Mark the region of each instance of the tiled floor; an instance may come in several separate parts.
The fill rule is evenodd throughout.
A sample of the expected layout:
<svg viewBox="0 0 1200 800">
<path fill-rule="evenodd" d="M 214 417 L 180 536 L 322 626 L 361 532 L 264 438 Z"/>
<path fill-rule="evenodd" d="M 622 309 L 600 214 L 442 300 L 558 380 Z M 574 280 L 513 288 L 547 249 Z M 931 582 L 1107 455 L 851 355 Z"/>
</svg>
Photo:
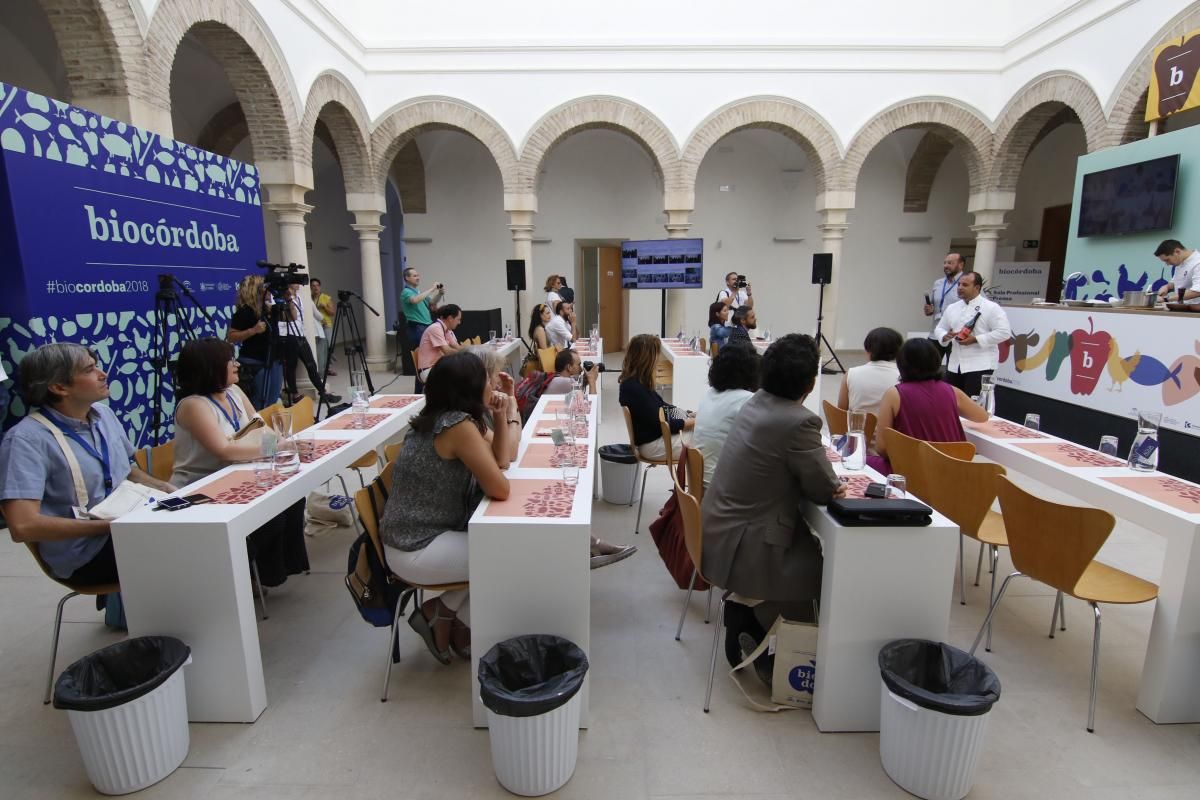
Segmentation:
<svg viewBox="0 0 1200 800">
<path fill-rule="evenodd" d="M 407 629 L 400 634 L 404 660 L 393 672 L 390 703 L 378 702 L 387 632 L 362 623 L 342 585 L 350 530 L 309 539 L 313 574 L 294 578 L 268 598 L 271 617 L 259 625 L 270 706 L 254 725 L 192 724 L 191 750 L 182 770 L 138 796 L 170 798 L 444 798 L 508 796 L 492 775 L 487 732 L 471 728 L 468 664 L 441 667 Z M 727 677 L 718 673 L 711 714 L 701 713 L 712 627 L 703 624 L 702 598 L 694 597 L 681 644 L 672 639 L 683 597 L 667 576 L 647 534 L 633 535 L 634 508 L 597 503 L 595 532 L 605 538 L 642 546 L 635 558 L 593 573 L 592 727 L 581 736 L 578 769 L 560 796 L 597 798 L 862 798 L 905 797 L 880 768 L 877 734 L 819 734 L 806 711 L 763 715 L 747 709 Z M 1154 726 L 1133 708 L 1153 605 L 1106 608 L 1096 734 L 1085 733 L 1091 628 L 1087 606 L 1068 600 L 1068 632 L 1047 639 L 1052 592 L 1028 581 L 1014 584 L 995 623 L 995 652 L 987 657 L 1003 681 L 1003 696 L 992 712 L 985 751 L 972 798 L 1156 799 L 1200 797 L 1200 725 Z M 41 575 L 24 548 L 0 536 L 0 797 L 7 799 L 93 797 L 64 714 L 40 703 L 52 615 L 61 590 Z M 1100 557 L 1153 580 L 1160 572 L 1164 546 L 1158 537 L 1122 522 Z M 75 599 L 67 607 L 59 667 L 121 637 L 105 630 L 87 599 Z M 953 605 L 951 643 L 968 647 L 985 610 L 985 585 L 969 589 L 969 606 Z M 624 441 L 613 374 L 605 385 L 602 442 Z M 668 476 L 651 470 L 643 526 L 667 498 Z M 826 378 L 823 395 L 835 398 L 838 378 Z M 406 378 L 386 390 L 407 389 Z"/>
</svg>

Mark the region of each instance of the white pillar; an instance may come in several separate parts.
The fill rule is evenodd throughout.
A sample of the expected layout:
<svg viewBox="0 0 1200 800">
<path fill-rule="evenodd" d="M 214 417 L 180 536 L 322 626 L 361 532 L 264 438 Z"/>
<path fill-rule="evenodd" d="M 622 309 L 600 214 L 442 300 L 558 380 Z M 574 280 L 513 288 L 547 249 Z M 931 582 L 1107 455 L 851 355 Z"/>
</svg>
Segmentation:
<svg viewBox="0 0 1200 800">
<path fill-rule="evenodd" d="M 517 335 L 523 335 L 533 307 L 544 299 L 541 284 L 534 280 L 532 258 L 532 242 L 534 229 L 534 216 L 536 212 L 536 196 L 532 195 L 514 196 L 506 195 L 506 209 L 509 214 L 509 228 L 513 243 L 513 258 L 523 260 L 525 265 L 525 277 L 526 291 L 521 293 L 519 310 L 515 310 L 511 300 L 503 305 L 502 317 L 516 312 L 518 318 L 513 321 L 513 328 Z M 515 196 L 523 202 L 510 205 L 509 200 Z"/>
<path fill-rule="evenodd" d="M 280 260 L 283 265 L 296 264 L 300 272 L 308 272 L 308 255 L 305 218 L 315 207 L 304 202 L 306 193 L 312 189 L 311 168 L 291 162 L 263 162 L 258 164 L 261 186 L 266 195 L 265 209 L 275 214 L 280 234 Z M 316 350 L 315 337 L 315 312 L 310 293 L 306 290 L 299 292 L 305 317 L 303 334 L 314 354 Z M 314 388 L 305 371 L 297 376 L 297 387 L 304 391 Z"/>
<path fill-rule="evenodd" d="M 388 363 L 386 335 L 386 322 L 383 315 L 384 302 L 379 237 L 384 227 L 380 224 L 361 221 L 372 216 L 378 221 L 379 215 L 368 212 L 354 212 L 359 221 L 351 226 L 359 234 L 363 301 L 380 313 L 379 317 L 366 308 L 362 310 L 364 346 L 368 368 L 374 370 L 385 368 Z"/>
<path fill-rule="evenodd" d="M 673 336 L 681 330 L 691 331 L 696 325 L 689 326 L 686 317 L 686 299 L 688 290 L 680 289 L 672 289 L 667 292 L 667 309 L 666 330 L 667 336 Z M 666 209 L 667 219 L 665 226 L 668 239 L 680 239 L 687 238 L 691 227 L 690 218 L 691 208 L 673 209 Z"/>
<path fill-rule="evenodd" d="M 1001 233 L 1008 227 L 1004 216 L 1015 207 L 1015 192 L 984 191 L 974 194 L 969 198 L 968 211 L 974 215 L 975 224 L 970 227 L 976 235 L 976 250 L 974 264 L 968 266 L 983 278 L 986 285 L 990 283 L 993 275 L 998 241 Z"/>
<path fill-rule="evenodd" d="M 855 192 L 823 192 L 816 198 L 816 209 L 820 215 L 820 221 L 817 226 L 822 238 L 821 252 L 832 254 L 831 282 L 824 289 L 822 334 L 834 349 L 840 346 L 837 336 L 837 329 L 841 276 L 842 245 L 848 225 L 848 215 L 855 205 Z"/>
</svg>

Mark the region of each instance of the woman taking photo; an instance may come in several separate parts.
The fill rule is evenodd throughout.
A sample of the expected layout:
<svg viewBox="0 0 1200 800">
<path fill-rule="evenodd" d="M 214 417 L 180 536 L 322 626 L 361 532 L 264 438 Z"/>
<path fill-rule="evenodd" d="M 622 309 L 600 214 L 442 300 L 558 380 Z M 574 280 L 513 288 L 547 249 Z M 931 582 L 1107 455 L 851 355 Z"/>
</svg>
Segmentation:
<svg viewBox="0 0 1200 800">
<path fill-rule="evenodd" d="M 175 460 L 171 483 L 180 487 L 185 487 L 216 472 L 233 463 L 251 461 L 260 454 L 261 430 L 235 440 L 234 436 L 259 415 L 237 384 L 238 364 L 230 344 L 213 337 L 188 342 L 182 349 L 178 363 L 178 402 L 175 414 Z M 304 539 L 304 503 L 302 499 L 249 535 L 247 543 L 250 558 L 257 566 L 258 579 L 263 586 L 278 586 L 290 575 L 306 572 L 309 568 Z"/>
<path fill-rule="evenodd" d="M 389 496 L 379 525 L 388 568 L 402 579 L 424 584 L 465 581 L 468 577 L 468 522 L 484 495 L 501 501 L 509 496 L 509 483 L 502 471 L 510 464 L 511 437 L 519 435 L 519 425 L 509 424 L 506 415 L 510 409 L 506 394 L 494 392 L 482 361 L 468 351 L 445 356 L 432 367 L 426 380 L 424 409 L 410 422 L 411 428 L 394 463 L 393 486 L 400 487 Z M 464 590 L 448 592 L 425 602 L 419 611 L 409 615 L 409 624 L 422 638 L 433 655 L 440 663 L 449 664 L 451 649 L 463 659 L 470 658 L 469 593 Z M 497 422 L 489 443 L 485 417 L 489 409 Z"/>
<path fill-rule="evenodd" d="M 238 285 L 235 309 L 227 336 L 229 343 L 240 345 L 239 362 L 242 368 L 239 384 L 252 401 L 254 408 L 259 410 L 279 400 L 283 380 L 282 349 L 278 340 L 272 341 L 273 331 L 269 330 L 268 314 L 270 305 L 265 302 L 264 282 L 260 275 L 246 275 Z"/>
<path fill-rule="evenodd" d="M 663 409 L 670 429 L 673 435 L 671 444 L 674 457 L 679 458 L 681 439 L 677 434 L 693 428 L 695 423 L 693 415 L 665 402 L 654 388 L 655 368 L 661 345 L 659 337 L 651 334 L 639 334 L 631 340 L 626 351 L 620 376 L 619 403 L 630 411 L 634 436 L 634 442 L 643 458 L 661 460 L 666 457 L 666 444 L 663 440 L 658 416 L 659 410 Z"/>
<path fill-rule="evenodd" d="M 545 349 L 550 346 L 546 326 L 552 319 L 553 315 L 549 306 L 545 304 L 537 304 L 532 310 L 528 332 L 531 343 L 535 349 Z"/>
</svg>

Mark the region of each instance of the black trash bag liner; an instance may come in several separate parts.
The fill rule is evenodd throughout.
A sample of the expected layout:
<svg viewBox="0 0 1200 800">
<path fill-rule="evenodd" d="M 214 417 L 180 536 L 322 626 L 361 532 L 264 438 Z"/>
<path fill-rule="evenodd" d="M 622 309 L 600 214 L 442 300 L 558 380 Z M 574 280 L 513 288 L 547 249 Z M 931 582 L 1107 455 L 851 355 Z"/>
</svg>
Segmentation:
<svg viewBox="0 0 1200 800">
<path fill-rule="evenodd" d="M 882 648 L 878 657 L 882 678 L 889 690 L 921 707 L 956 716 L 973 716 L 987 713 L 1000 696 L 1001 686 L 997 675 L 982 662 L 963 651 L 944 643 L 913 639 L 892 641 Z"/>
<path fill-rule="evenodd" d="M 627 464 L 633 464 L 637 463 L 637 458 L 632 449 L 628 444 L 611 444 L 609 445 L 604 445 L 598 448 L 600 459 L 606 461 Z"/>
<path fill-rule="evenodd" d="M 54 708 L 83 711 L 100 711 L 130 702 L 152 691 L 168 679 L 190 656 L 190 648 L 176 638 L 162 636 L 148 636 L 129 639 L 98 650 L 73 663 L 60 675 L 55 684 L 53 702 Z"/>
<path fill-rule="evenodd" d="M 545 714 L 567 703 L 579 690 L 589 667 L 585 653 L 571 641 L 554 635 L 526 635 L 508 639 L 492 647 L 480 660 L 478 670 L 481 700 L 488 709 L 503 716 L 522 718 Z"/>
</svg>

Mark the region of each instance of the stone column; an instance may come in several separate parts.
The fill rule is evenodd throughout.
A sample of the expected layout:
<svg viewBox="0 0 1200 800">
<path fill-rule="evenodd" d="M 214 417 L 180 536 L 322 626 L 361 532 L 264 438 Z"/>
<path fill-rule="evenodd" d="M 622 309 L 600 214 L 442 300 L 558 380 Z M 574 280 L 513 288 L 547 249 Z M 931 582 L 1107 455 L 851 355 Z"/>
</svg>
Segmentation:
<svg viewBox="0 0 1200 800">
<path fill-rule="evenodd" d="M 821 234 L 821 252 L 832 254 L 832 279 L 824 289 L 822 334 L 834 349 L 841 346 L 837 338 L 837 329 L 841 276 L 842 245 L 848 225 L 848 212 L 854 208 L 855 200 L 854 192 L 824 192 L 817 197 L 816 208 L 821 217 L 817 227 Z"/>
<path fill-rule="evenodd" d="M 537 198 L 535 194 L 505 194 L 505 209 L 509 214 L 509 228 L 513 243 L 513 258 L 523 260 L 525 264 L 525 281 L 527 289 L 521 295 L 519 312 L 515 312 L 511 299 L 503 307 L 503 316 L 507 317 L 512 313 L 517 313 L 518 318 L 513 321 L 513 329 L 516 335 L 520 335 L 525 328 L 533 307 L 543 299 L 542 286 L 533 279 L 532 244 L 534 228 L 534 216 L 537 212 Z"/>
<path fill-rule="evenodd" d="M 364 322 L 362 333 L 365 339 L 363 343 L 368 368 L 375 370 L 386 367 L 388 362 L 386 337 L 387 323 L 384 317 L 384 295 L 380 251 L 380 234 L 384 228 L 380 223 L 380 218 L 386 207 L 384 198 L 347 194 L 348 207 L 355 216 L 356 222 L 351 226 L 359 235 L 363 300 L 380 313 L 379 317 L 364 308 L 360 317 Z M 368 206 L 366 202 L 375 202 L 375 207 Z"/>
<path fill-rule="evenodd" d="M 308 272 L 308 256 L 305 218 L 315 207 L 304 202 L 306 193 L 312 190 L 313 183 L 311 166 L 288 162 L 259 162 L 260 185 L 267 197 L 263 207 L 275 215 L 280 235 L 280 263 L 286 265 L 294 263 L 301 266 L 297 271 Z M 304 311 L 304 335 L 315 355 L 314 310 L 309 291 L 303 289 L 300 293 Z M 297 385 L 303 392 L 314 387 L 302 369 L 297 376 Z"/>
<path fill-rule="evenodd" d="M 974 215 L 975 223 L 970 229 L 976 234 L 976 249 L 974 262 L 968 266 L 984 279 L 985 287 L 991 282 L 993 275 L 999 236 L 1008 227 L 1004 217 L 1015 206 L 1015 193 L 990 191 L 974 194 L 969 198 L 968 211 Z"/>
<path fill-rule="evenodd" d="M 700 327 L 708 328 L 706 325 L 695 323 L 706 323 L 708 319 L 688 321 L 686 315 L 686 301 L 688 290 L 673 289 L 667 291 L 667 316 L 665 328 L 667 336 L 674 336 L 681 330 L 691 331 Z M 690 216 L 692 210 L 690 206 L 685 208 L 672 208 L 668 206 L 666 210 L 667 220 L 665 226 L 668 239 L 680 239 L 687 238 L 691 227 Z M 675 198 L 668 197 L 668 202 Z M 707 338 L 707 333 L 702 334 Z"/>
</svg>

